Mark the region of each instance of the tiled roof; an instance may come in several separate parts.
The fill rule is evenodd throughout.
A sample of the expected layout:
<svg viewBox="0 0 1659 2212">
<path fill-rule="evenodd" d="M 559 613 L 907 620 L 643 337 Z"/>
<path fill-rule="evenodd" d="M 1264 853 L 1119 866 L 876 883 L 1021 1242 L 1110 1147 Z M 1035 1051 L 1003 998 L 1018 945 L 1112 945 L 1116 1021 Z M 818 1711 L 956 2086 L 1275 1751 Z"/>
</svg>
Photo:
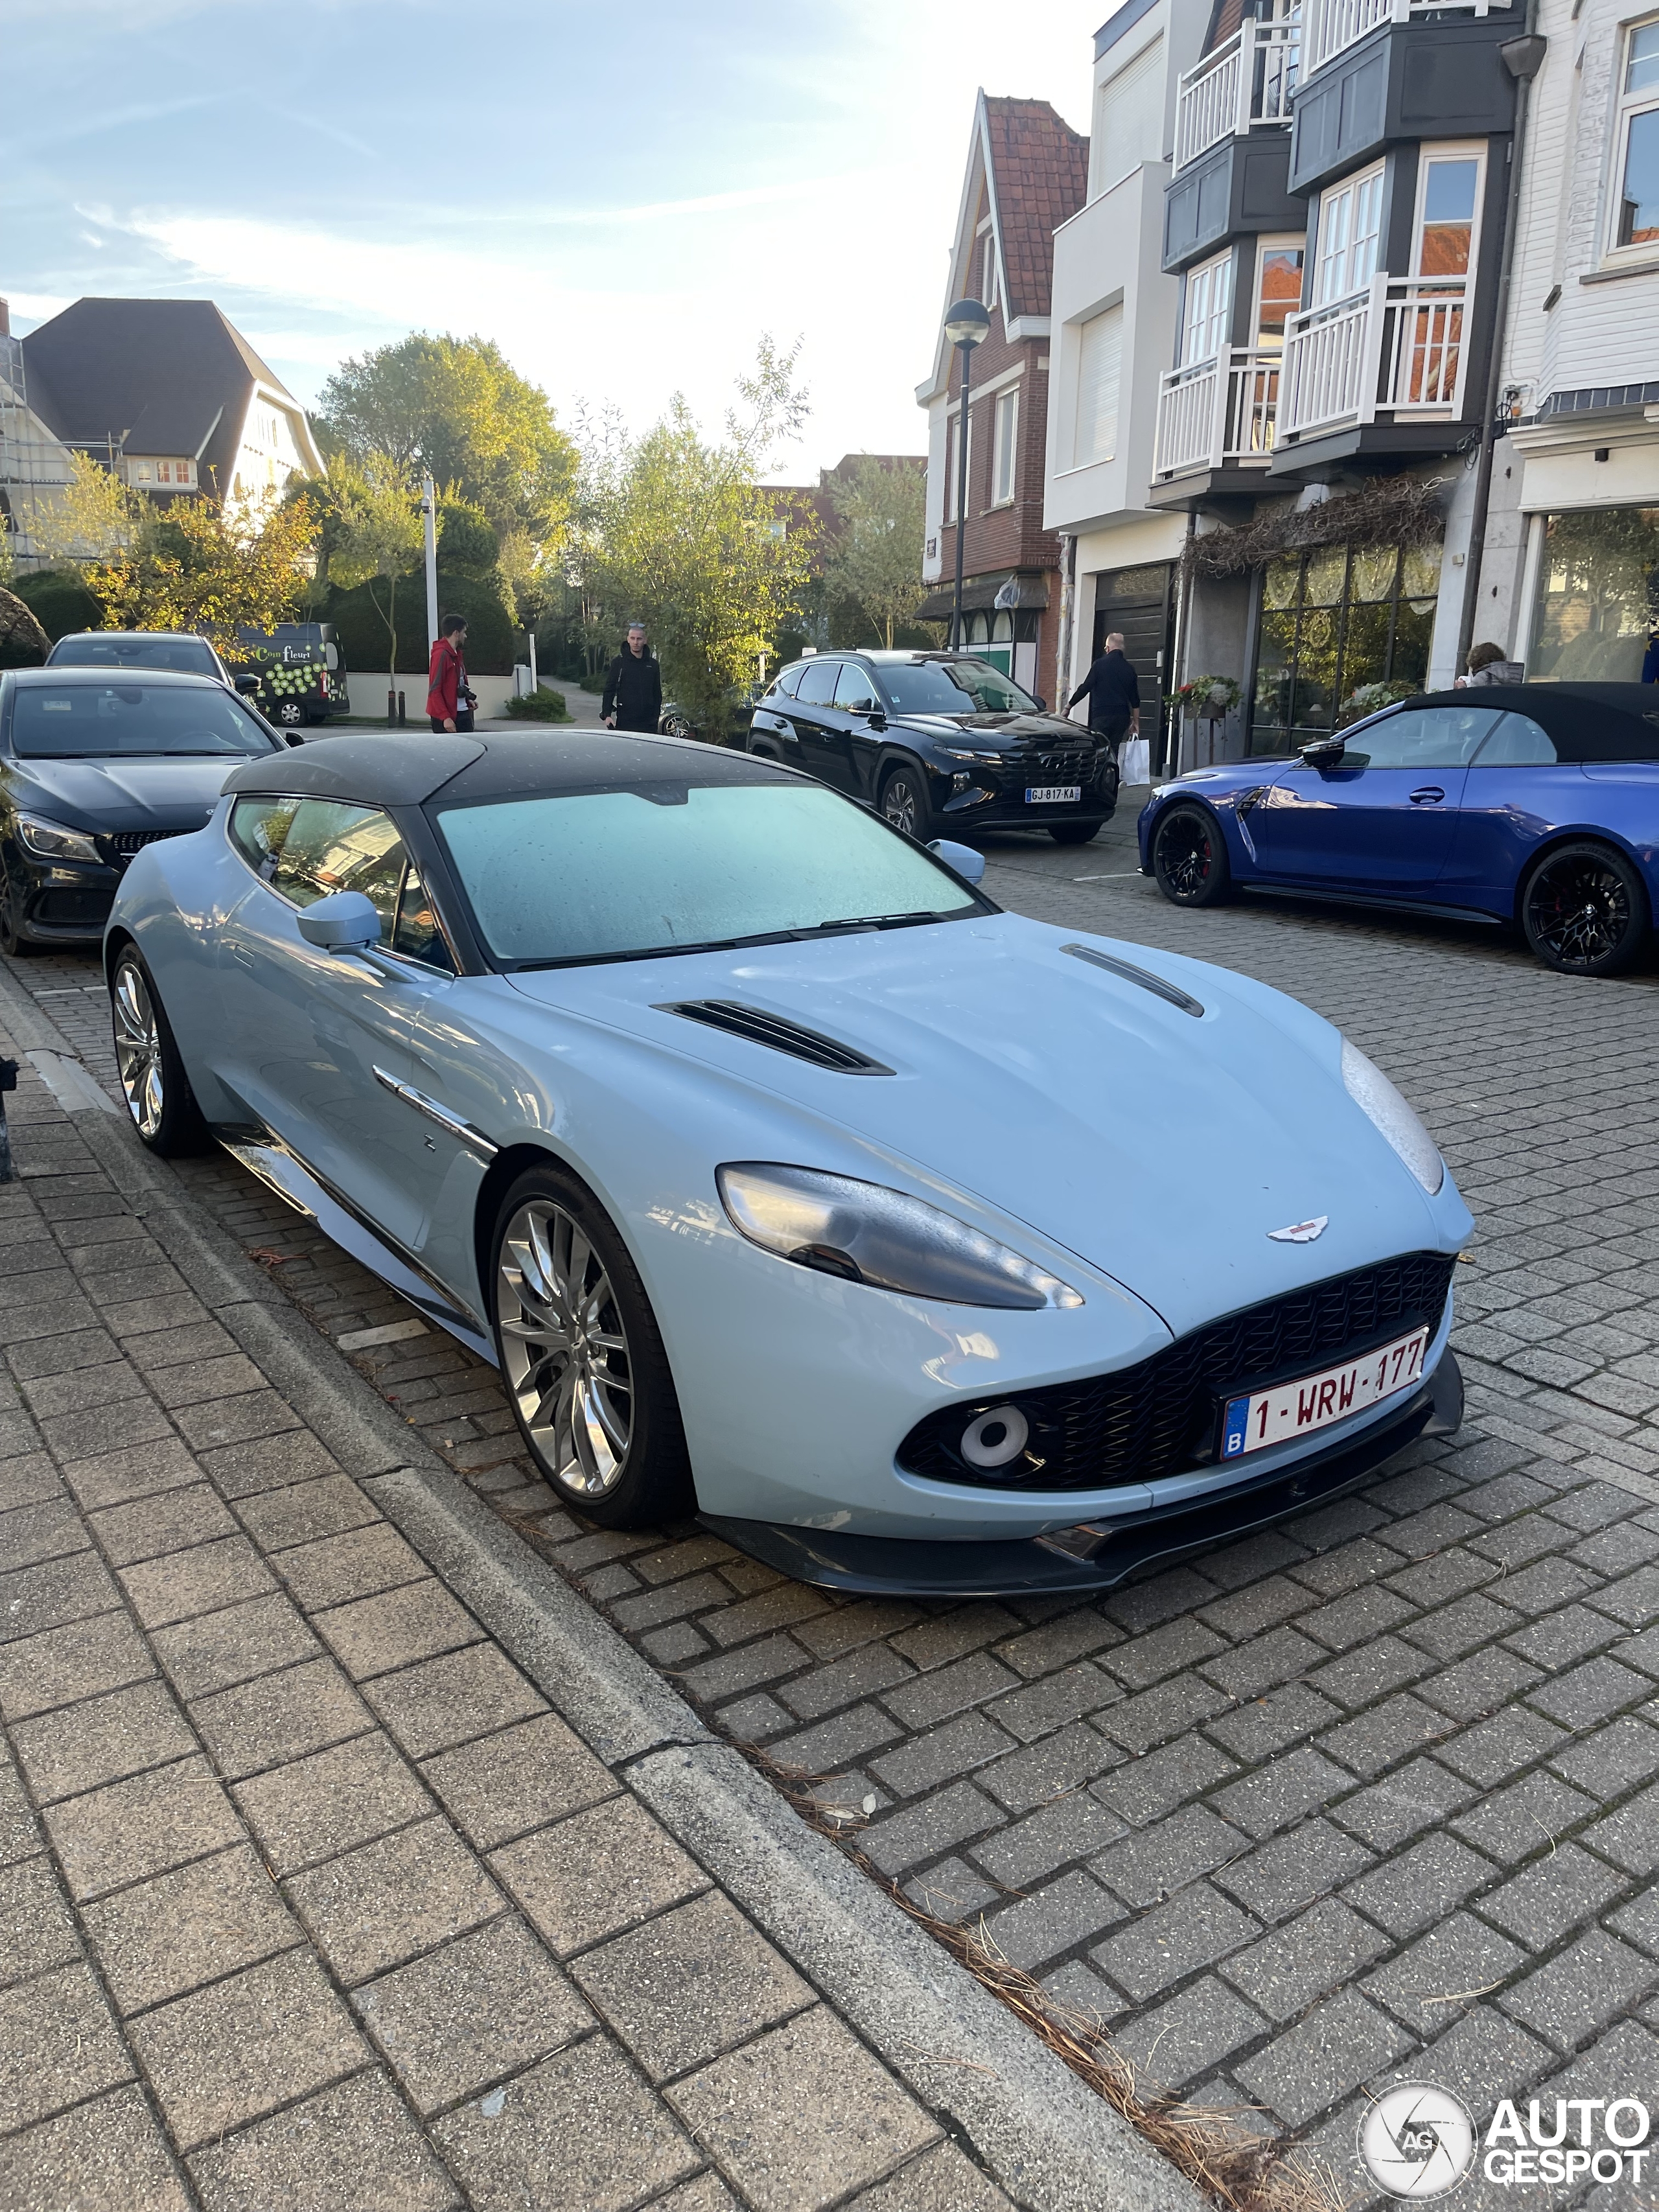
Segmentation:
<svg viewBox="0 0 1659 2212">
<path fill-rule="evenodd" d="M 1050 304 L 1054 230 L 1080 209 L 1086 196 L 1088 139 L 1073 131 L 1045 100 L 987 97 L 985 109 L 990 162 L 1008 295 L 1006 310 L 1010 319 L 1022 315 L 1047 316 Z"/>
</svg>

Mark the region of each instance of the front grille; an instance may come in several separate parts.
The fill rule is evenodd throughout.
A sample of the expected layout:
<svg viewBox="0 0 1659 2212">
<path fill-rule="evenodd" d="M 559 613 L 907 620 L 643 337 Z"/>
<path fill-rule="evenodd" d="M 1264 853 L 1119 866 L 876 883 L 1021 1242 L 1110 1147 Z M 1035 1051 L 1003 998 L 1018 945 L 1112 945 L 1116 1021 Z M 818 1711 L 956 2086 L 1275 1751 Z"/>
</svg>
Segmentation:
<svg viewBox="0 0 1659 2212">
<path fill-rule="evenodd" d="M 189 833 L 185 828 L 107 833 L 95 840 L 107 859 L 120 864 L 129 861 L 141 850 L 153 842 Z"/>
<path fill-rule="evenodd" d="M 1421 1251 L 1319 1283 L 1212 1322 L 1134 1366 L 1083 1381 L 963 1402 L 930 1415 L 909 1432 L 897 1455 L 900 1465 L 920 1477 L 1001 1489 L 1091 1489 L 1161 1478 L 1216 1459 L 1221 1407 L 1225 1398 L 1333 1365 L 1419 1325 L 1436 1326 L 1444 1309 L 1455 1258 L 1450 1255 Z M 968 1464 L 957 1449 L 963 1431 L 979 1414 L 1012 1402 L 1030 1425 L 1027 1450 L 1006 1467 L 982 1470 Z"/>
</svg>

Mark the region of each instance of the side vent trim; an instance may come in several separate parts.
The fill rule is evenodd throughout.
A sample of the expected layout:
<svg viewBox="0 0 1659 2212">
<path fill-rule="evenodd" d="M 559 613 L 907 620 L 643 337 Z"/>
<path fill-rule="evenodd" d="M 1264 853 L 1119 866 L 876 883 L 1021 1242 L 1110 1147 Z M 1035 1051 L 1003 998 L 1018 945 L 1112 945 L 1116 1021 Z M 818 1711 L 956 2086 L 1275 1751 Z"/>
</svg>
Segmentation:
<svg viewBox="0 0 1659 2212">
<path fill-rule="evenodd" d="M 1060 949 L 1065 953 L 1103 969 L 1151 993 L 1194 1018 L 1202 1018 L 1206 1011 L 1202 1004 L 1178 988 L 1151 972 L 1133 964 L 1083 945 L 1069 943 Z"/>
<path fill-rule="evenodd" d="M 656 1010 L 701 1024 L 836 1073 L 869 1076 L 891 1076 L 895 1071 L 847 1044 L 783 1018 L 738 1002 L 712 1000 L 658 1004 Z"/>
</svg>

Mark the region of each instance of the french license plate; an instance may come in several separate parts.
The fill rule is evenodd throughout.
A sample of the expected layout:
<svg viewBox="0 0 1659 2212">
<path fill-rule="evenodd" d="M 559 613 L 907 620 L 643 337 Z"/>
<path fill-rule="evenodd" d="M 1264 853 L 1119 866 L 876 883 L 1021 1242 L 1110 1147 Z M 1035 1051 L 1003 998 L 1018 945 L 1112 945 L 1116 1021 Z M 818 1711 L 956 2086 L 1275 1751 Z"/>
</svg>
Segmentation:
<svg viewBox="0 0 1659 2212">
<path fill-rule="evenodd" d="M 1230 1399 L 1224 1407 L 1221 1458 L 1237 1457 L 1315 1431 L 1404 1389 L 1420 1378 L 1430 1332 L 1424 1327 L 1357 1359 L 1254 1395 Z"/>
<path fill-rule="evenodd" d="M 1077 784 L 1060 787 L 1028 787 L 1025 793 L 1026 804 L 1079 803 L 1082 796 L 1082 787 Z"/>
</svg>

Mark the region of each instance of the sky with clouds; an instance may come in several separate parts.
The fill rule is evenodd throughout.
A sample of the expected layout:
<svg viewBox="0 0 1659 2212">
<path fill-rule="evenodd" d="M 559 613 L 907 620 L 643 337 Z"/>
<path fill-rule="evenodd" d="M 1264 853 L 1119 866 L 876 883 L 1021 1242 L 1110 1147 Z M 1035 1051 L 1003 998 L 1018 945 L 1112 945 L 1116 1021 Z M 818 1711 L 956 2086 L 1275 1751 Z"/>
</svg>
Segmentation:
<svg viewBox="0 0 1659 2212">
<path fill-rule="evenodd" d="M 852 450 L 921 452 L 926 435 L 913 392 L 930 368 L 976 89 L 1049 100 L 1075 128 L 1086 129 L 1093 33 L 1110 0 L 4 0 L 8 122 L 0 179 L 0 289 L 22 331 L 82 294 L 213 298 L 307 403 L 340 358 L 418 329 L 487 335 L 552 397 L 562 417 L 612 404 L 639 430 L 677 389 L 714 426 L 763 332 L 800 349 L 813 410 L 805 437 L 775 472 L 797 478 Z"/>
</svg>

